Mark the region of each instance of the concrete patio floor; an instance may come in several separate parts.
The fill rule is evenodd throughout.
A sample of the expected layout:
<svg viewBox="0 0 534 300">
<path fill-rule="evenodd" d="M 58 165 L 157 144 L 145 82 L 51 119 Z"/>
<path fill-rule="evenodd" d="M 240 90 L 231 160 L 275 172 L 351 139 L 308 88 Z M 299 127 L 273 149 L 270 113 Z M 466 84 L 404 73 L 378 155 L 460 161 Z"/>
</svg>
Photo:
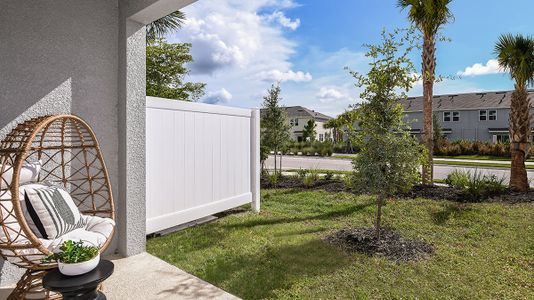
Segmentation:
<svg viewBox="0 0 534 300">
<path fill-rule="evenodd" d="M 150 299 L 193 299 L 197 300 L 210 299 L 235 300 L 239 298 L 232 295 L 194 276 L 183 271 L 178 268 L 147 253 L 143 253 L 138 255 L 126 258 L 111 257 L 109 259 L 113 261 L 115 265 L 114 273 L 109 279 L 104 282 L 104 292 L 109 300 L 135 299 L 139 300 Z M 11 289 L 0 289 L 0 299 L 6 299 Z"/>
</svg>

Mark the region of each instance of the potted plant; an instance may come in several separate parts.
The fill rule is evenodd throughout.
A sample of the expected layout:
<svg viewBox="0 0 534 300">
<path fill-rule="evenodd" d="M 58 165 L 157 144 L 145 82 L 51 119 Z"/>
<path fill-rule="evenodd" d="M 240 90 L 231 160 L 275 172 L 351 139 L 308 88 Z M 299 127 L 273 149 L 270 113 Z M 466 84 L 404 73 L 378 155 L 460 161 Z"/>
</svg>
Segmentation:
<svg viewBox="0 0 534 300">
<path fill-rule="evenodd" d="M 74 276 L 87 273 L 94 269 L 99 264 L 100 256 L 98 247 L 85 245 L 82 241 L 76 241 L 68 240 L 63 242 L 59 248 L 60 252 L 54 253 L 43 259 L 44 262 L 57 261 L 59 270 L 62 274 L 69 276 Z"/>
</svg>

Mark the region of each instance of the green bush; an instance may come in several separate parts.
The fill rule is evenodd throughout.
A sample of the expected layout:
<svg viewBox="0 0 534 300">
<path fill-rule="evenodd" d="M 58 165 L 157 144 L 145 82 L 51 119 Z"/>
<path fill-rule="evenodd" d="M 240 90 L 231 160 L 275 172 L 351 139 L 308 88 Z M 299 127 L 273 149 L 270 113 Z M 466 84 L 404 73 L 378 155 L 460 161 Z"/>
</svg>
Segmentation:
<svg viewBox="0 0 534 300">
<path fill-rule="evenodd" d="M 303 179 L 307 175 L 309 171 L 306 169 L 299 168 L 301 169 L 297 170 L 297 174 L 298 178 Z"/>
<path fill-rule="evenodd" d="M 503 157 L 510 157 L 510 143 L 494 143 L 475 141 L 460 140 L 451 142 L 446 139 L 441 139 L 435 142 L 434 153 L 436 155 L 450 156 L 467 155 L 481 155 Z M 534 158 L 534 147 L 530 147 L 529 156 Z"/>
<path fill-rule="evenodd" d="M 321 156 L 331 156 L 334 151 L 334 147 L 331 141 L 326 141 L 322 142 L 316 141 L 312 142 L 308 141 L 304 142 L 291 141 L 287 146 L 287 149 L 286 153 L 289 154 L 297 155 L 300 153 L 303 155 L 313 156 L 317 154 Z"/>
<path fill-rule="evenodd" d="M 325 172 L 325 174 L 324 179 L 328 181 L 332 180 L 332 179 L 334 175 L 334 173 L 333 172 L 328 170 L 328 171 Z"/>
<path fill-rule="evenodd" d="M 317 170 L 309 170 L 309 171 L 304 177 L 302 180 L 304 186 L 308 187 L 312 186 L 315 182 L 319 180 L 319 174 Z"/>
<path fill-rule="evenodd" d="M 499 178 L 495 175 L 486 175 L 476 169 L 472 174 L 470 171 L 456 170 L 447 176 L 446 183 L 450 186 L 463 190 L 469 198 L 468 200 L 478 201 L 491 196 L 502 194 L 506 190 L 507 186 L 504 184 L 505 180 L 504 178 Z"/>
<path fill-rule="evenodd" d="M 446 180 L 445 179 L 446 184 L 452 187 L 462 189 L 466 189 L 469 184 L 470 178 L 470 173 L 466 171 L 460 170 L 457 169 L 452 172 L 448 174 Z"/>
</svg>

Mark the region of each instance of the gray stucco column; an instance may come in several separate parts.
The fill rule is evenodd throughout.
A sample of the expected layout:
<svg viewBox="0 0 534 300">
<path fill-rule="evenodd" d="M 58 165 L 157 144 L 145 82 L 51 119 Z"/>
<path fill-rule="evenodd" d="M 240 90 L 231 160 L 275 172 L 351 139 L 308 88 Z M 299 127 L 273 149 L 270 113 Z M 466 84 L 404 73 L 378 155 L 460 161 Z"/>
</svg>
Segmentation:
<svg viewBox="0 0 534 300">
<path fill-rule="evenodd" d="M 146 79 L 146 35 L 144 25 L 121 17 L 119 32 L 119 103 L 119 127 L 119 181 L 118 222 L 119 240 L 118 249 L 120 254 L 127 256 L 137 254 L 144 251 L 146 241 L 145 234 L 146 230 L 145 197 L 145 125 Z"/>
</svg>

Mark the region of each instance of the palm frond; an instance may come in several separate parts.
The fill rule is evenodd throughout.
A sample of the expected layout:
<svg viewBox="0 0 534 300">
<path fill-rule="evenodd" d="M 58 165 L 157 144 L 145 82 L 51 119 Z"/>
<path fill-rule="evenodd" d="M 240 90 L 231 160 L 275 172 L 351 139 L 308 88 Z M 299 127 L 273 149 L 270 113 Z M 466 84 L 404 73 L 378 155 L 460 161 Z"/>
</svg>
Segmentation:
<svg viewBox="0 0 534 300">
<path fill-rule="evenodd" d="M 176 11 L 151 23 L 146 26 L 146 36 L 147 42 L 151 42 L 159 38 L 164 38 L 165 34 L 173 30 L 180 29 L 184 23 L 186 16 L 182 11 Z"/>
<path fill-rule="evenodd" d="M 531 36 L 515 35 L 508 33 L 500 36 L 495 46 L 495 53 L 500 66 L 510 73 L 511 77 L 515 80 L 517 85 L 522 88 L 528 85 L 534 84 L 534 38 Z"/>
<path fill-rule="evenodd" d="M 397 6 L 403 10 L 408 8 L 408 19 L 424 33 L 432 36 L 437 33 L 441 26 L 450 22 L 455 18 L 449 8 L 449 5 L 453 0 L 398 0 Z"/>
</svg>

